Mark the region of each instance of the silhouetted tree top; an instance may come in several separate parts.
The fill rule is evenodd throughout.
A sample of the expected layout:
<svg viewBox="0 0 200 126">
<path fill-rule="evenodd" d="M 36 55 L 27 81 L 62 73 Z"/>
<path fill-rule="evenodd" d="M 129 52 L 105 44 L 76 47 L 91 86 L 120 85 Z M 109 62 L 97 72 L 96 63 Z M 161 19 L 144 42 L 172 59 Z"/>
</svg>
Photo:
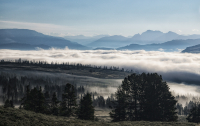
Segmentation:
<svg viewBox="0 0 200 126">
<path fill-rule="evenodd" d="M 90 120 L 94 120 L 94 108 L 92 104 L 92 99 L 90 94 L 88 93 L 81 99 L 80 104 L 77 110 L 77 115 L 79 119 Z"/>
<path fill-rule="evenodd" d="M 138 121 L 142 120 L 151 121 L 176 121 L 177 119 L 176 111 L 175 113 L 176 108 L 175 106 L 177 102 L 174 97 L 169 90 L 167 83 L 162 80 L 162 76 L 157 74 L 158 73 L 145 74 L 147 73 L 143 73 L 141 74 L 132 74 L 125 78 L 124 79 L 121 86 L 118 89 L 115 95 L 116 99 L 113 111 L 110 114 L 111 118 L 115 121 L 122 121 L 127 120 Z"/>
<path fill-rule="evenodd" d="M 61 110 L 61 115 L 66 116 L 70 116 L 74 114 L 75 112 L 76 106 L 77 108 L 76 100 L 75 87 L 72 85 L 68 83 L 67 83 L 64 88 L 64 91 L 62 95 L 61 107 L 60 112 Z"/>
</svg>

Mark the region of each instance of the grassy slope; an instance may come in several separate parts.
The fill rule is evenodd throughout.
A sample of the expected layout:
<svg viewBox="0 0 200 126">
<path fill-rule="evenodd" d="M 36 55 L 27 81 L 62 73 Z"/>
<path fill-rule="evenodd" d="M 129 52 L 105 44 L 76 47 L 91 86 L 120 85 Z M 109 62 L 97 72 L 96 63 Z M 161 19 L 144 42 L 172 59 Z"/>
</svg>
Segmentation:
<svg viewBox="0 0 200 126">
<path fill-rule="evenodd" d="M 132 73 L 127 72 L 117 71 L 107 69 L 107 70 L 100 69 L 89 68 L 85 68 L 82 70 L 78 69 L 80 70 L 75 69 L 65 70 L 58 68 L 44 68 L 37 66 L 31 66 L 30 64 L 30 66 L 15 64 L 0 64 L 0 69 L 19 70 L 35 71 L 52 72 L 61 73 L 72 74 L 73 72 L 73 75 L 86 76 L 99 78 L 114 79 L 122 79 L 127 76 L 131 74 Z M 92 69 L 96 71 L 94 72 L 89 72 L 90 69 Z"/>
<path fill-rule="evenodd" d="M 99 122 L 80 120 L 72 118 L 63 117 L 47 115 L 37 113 L 29 111 L 17 109 L 9 108 L 6 109 L 2 107 L 0 107 L 0 126 L 65 126 L 109 126 L 138 126 L 142 125 L 155 126 L 159 126 L 163 125 L 168 126 L 192 126 L 196 125 L 192 123 L 188 123 L 170 122 L 149 122 L 143 121 L 133 122 L 127 121 L 129 122 L 114 122 L 116 123 L 110 122 Z"/>
</svg>

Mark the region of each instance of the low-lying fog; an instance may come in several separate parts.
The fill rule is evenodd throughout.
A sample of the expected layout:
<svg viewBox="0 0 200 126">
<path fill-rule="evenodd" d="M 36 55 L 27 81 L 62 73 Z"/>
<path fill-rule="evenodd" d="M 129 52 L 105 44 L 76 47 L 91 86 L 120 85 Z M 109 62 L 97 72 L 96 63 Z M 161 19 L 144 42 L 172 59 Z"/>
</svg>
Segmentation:
<svg viewBox="0 0 200 126">
<path fill-rule="evenodd" d="M 51 48 L 53 49 L 46 50 L 24 51 L 0 49 L 0 59 L 9 60 L 17 59 L 22 58 L 20 59 L 35 60 L 48 61 L 49 63 L 54 62 L 60 63 L 64 62 L 75 63 L 89 64 L 103 66 L 115 66 L 127 69 L 131 69 L 135 71 L 139 71 L 140 73 L 145 72 L 156 72 L 162 75 L 164 80 L 166 80 L 170 86 L 171 90 L 173 90 L 182 94 L 190 94 L 199 95 L 200 88 L 196 85 L 200 85 L 200 54 L 194 54 L 174 52 L 170 52 L 148 51 L 141 50 L 135 51 L 130 51 L 108 50 L 77 50 L 61 49 L 57 49 Z"/>
<path fill-rule="evenodd" d="M 200 84 L 200 54 L 194 54 L 174 52 L 147 51 L 142 50 L 134 51 L 130 51 L 108 50 L 79 50 L 59 49 L 55 49 L 53 48 L 49 50 L 22 51 L 16 50 L 12 50 L 0 49 L 0 59 L 9 59 L 11 60 L 21 58 L 23 59 L 34 60 L 48 61 L 49 63 L 54 62 L 60 63 L 64 62 L 77 63 L 97 65 L 106 66 L 118 66 L 121 68 L 132 69 L 141 72 L 156 72 L 162 75 L 164 79 L 170 81 L 174 82 L 192 84 L 196 84 L 196 85 Z"/>
<path fill-rule="evenodd" d="M 59 84 L 57 85 L 62 85 L 67 83 L 76 84 L 78 88 L 80 86 L 84 86 L 85 90 L 85 94 L 87 92 L 97 92 L 99 96 L 100 95 L 102 96 L 106 99 L 116 92 L 119 85 L 120 86 L 122 83 L 123 79 L 103 79 L 91 77 L 81 76 L 74 75 L 62 73 L 49 72 L 37 71 L 27 71 L 19 70 L 8 69 L 4 70 L 0 70 L 0 74 L 6 75 L 4 74 L 6 74 L 10 76 L 17 76 L 19 79 L 21 76 L 25 76 L 29 78 L 44 79 L 50 79 L 52 83 L 52 85 Z M 178 99 L 179 103 L 185 105 L 185 103 L 190 101 L 193 97 L 200 97 L 200 86 L 196 85 L 187 85 L 182 83 L 168 82 L 166 83 L 170 86 L 170 90 L 174 95 L 175 96 L 180 95 L 178 96 L 184 95 L 190 99 Z M 32 83 L 29 84 L 33 85 L 37 85 L 37 83 L 30 82 Z M 0 105 L 3 104 L 2 101 L 1 97 L 0 100 Z M 2 95 L 2 91 L 0 90 L 0 96 Z M 97 97 L 96 95 L 95 98 Z"/>
</svg>

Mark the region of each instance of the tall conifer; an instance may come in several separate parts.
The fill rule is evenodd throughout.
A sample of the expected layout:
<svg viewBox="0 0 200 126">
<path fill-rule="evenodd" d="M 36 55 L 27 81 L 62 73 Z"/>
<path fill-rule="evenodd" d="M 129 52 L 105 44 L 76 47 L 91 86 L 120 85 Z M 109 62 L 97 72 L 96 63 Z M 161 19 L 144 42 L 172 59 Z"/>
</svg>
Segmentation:
<svg viewBox="0 0 200 126">
<path fill-rule="evenodd" d="M 162 76 L 159 76 L 157 73 L 149 74 L 142 73 L 137 75 L 133 74 L 124 79 L 121 86 L 118 89 L 115 95 L 116 99 L 115 103 L 119 103 L 118 104 L 114 106 L 113 105 L 114 109 L 110 114 L 111 118 L 113 118 L 113 121 L 122 121 L 126 120 L 137 121 L 143 120 L 150 121 L 175 121 L 177 120 L 177 116 L 175 111 L 176 109 L 175 105 L 177 101 L 176 101 L 174 97 L 169 90 L 167 83 L 162 80 Z"/>
<path fill-rule="evenodd" d="M 90 120 L 94 120 L 94 108 L 92 104 L 93 103 L 92 100 L 91 95 L 88 93 L 81 99 L 80 104 L 77 110 L 77 115 L 79 119 Z"/>
</svg>

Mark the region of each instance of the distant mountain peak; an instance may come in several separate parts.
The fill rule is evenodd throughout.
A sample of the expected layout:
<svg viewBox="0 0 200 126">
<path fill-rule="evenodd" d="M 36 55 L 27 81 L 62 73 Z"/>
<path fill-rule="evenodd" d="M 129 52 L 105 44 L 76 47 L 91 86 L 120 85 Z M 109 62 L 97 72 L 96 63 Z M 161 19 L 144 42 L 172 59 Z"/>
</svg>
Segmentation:
<svg viewBox="0 0 200 126">
<path fill-rule="evenodd" d="M 19 36 L 41 36 L 45 35 L 34 30 L 26 29 L 0 29 L 0 34 L 3 35 L 14 36 L 12 37 Z"/>
<path fill-rule="evenodd" d="M 146 33 L 164 33 L 158 30 L 153 31 L 155 30 L 148 30 L 144 32 L 141 34 Z"/>
<path fill-rule="evenodd" d="M 0 47 L 9 48 L 7 49 L 11 48 L 11 49 L 15 47 L 13 46 L 16 46 L 15 48 L 21 49 L 23 49 L 19 47 L 21 46 L 17 46 L 16 45 L 16 43 L 20 43 L 23 47 L 24 48 L 28 47 L 26 48 L 32 49 L 37 45 L 39 45 L 39 47 L 43 47 L 46 48 L 51 47 L 62 48 L 66 46 L 67 46 L 71 49 L 89 49 L 89 48 L 84 46 L 80 44 L 75 43 L 60 37 L 55 37 L 47 35 L 45 35 L 36 31 L 27 29 L 0 29 Z"/>
<path fill-rule="evenodd" d="M 179 35 L 177 33 L 170 31 L 166 33 L 169 34 L 174 34 Z"/>
</svg>

